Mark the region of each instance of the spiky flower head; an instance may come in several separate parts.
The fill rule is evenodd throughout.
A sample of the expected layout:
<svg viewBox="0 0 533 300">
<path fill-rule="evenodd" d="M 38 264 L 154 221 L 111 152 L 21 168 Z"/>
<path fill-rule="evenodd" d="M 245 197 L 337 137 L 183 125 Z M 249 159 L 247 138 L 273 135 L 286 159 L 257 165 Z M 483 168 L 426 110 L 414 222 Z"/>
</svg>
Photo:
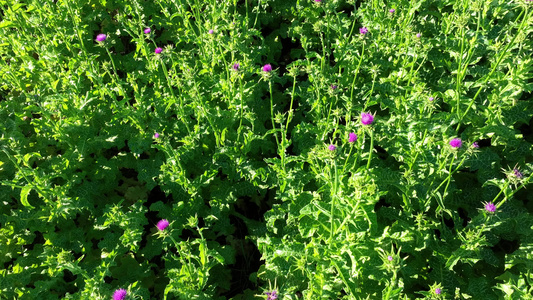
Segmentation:
<svg viewBox="0 0 533 300">
<path fill-rule="evenodd" d="M 159 133 L 156 132 L 154 135 L 155 140 L 156 139 L 159 138 L 160 134 L 159 136 Z"/>
<path fill-rule="evenodd" d="M 155 49 L 155 53 L 158 54 L 162 53 L 163 49 L 164 48 L 158 47 Z"/>
<path fill-rule="evenodd" d="M 157 228 L 161 231 L 164 231 L 169 225 L 169 221 L 165 219 L 160 220 L 157 224 Z"/>
<path fill-rule="evenodd" d="M 514 168 L 513 171 L 514 176 L 519 179 L 522 179 L 523 178 L 523 174 L 518 170 L 520 169 Z"/>
<path fill-rule="evenodd" d="M 145 30 L 144 28 L 144 33 L 147 34 L 148 34 L 152 31 L 151 30 L 150 28 L 146 28 Z"/>
<path fill-rule="evenodd" d="M 209 34 L 213 34 L 214 32 L 211 28 L 208 32 Z"/>
<path fill-rule="evenodd" d="M 393 257 L 389 255 L 387 258 L 390 262 L 391 261 L 393 260 Z"/>
<path fill-rule="evenodd" d="M 267 64 L 263 66 L 262 69 L 264 72 L 268 72 L 267 73 L 272 71 L 272 66 L 269 64 Z"/>
<path fill-rule="evenodd" d="M 113 295 L 113 300 L 123 300 L 125 299 L 127 295 L 127 291 L 124 289 L 119 289 L 115 291 Z"/>
<path fill-rule="evenodd" d="M 441 294 L 442 290 L 440 288 L 436 288 L 435 290 L 435 294 L 438 294 L 436 295 Z"/>
<path fill-rule="evenodd" d="M 334 151 L 338 148 L 334 145 L 332 144 L 328 146 L 328 148 L 330 151 Z"/>
<path fill-rule="evenodd" d="M 390 13 L 394 13 L 395 11 L 395 9 L 390 9 L 389 11 Z"/>
<path fill-rule="evenodd" d="M 354 132 L 350 132 L 352 133 L 349 133 L 349 143 L 354 143 L 357 139 L 358 138 L 356 134 Z"/>
<path fill-rule="evenodd" d="M 494 203 L 490 202 L 489 202 L 484 205 L 484 207 L 485 211 L 490 213 L 494 213 L 496 211 L 496 207 Z"/>
<path fill-rule="evenodd" d="M 477 149 L 478 147 L 479 149 L 479 145 L 478 142 L 474 142 L 472 145 L 472 147 Z"/>
<path fill-rule="evenodd" d="M 236 63 L 232 66 L 233 70 L 238 71 L 240 67 L 240 64 L 238 63 Z"/>
<path fill-rule="evenodd" d="M 99 42 L 103 42 L 105 41 L 107 37 L 106 34 L 105 34 L 101 33 L 103 34 L 98 34 L 96 38 L 96 41 Z"/>
<path fill-rule="evenodd" d="M 431 97 L 430 95 L 429 100 L 430 101 L 434 101 L 434 97 Z"/>
<path fill-rule="evenodd" d="M 460 138 L 456 138 L 452 139 L 449 143 L 452 148 L 460 148 L 462 144 L 462 142 Z"/>
<path fill-rule="evenodd" d="M 368 34 L 368 29 L 365 27 L 361 27 L 363 28 L 359 28 L 359 30 L 360 34 L 365 35 L 367 32 Z"/>
<path fill-rule="evenodd" d="M 420 38 L 421 36 L 420 32 L 419 34 L 418 32 L 416 35 L 417 38 Z"/>
<path fill-rule="evenodd" d="M 361 123 L 364 125 L 368 125 L 372 124 L 374 120 L 374 116 L 372 114 L 366 113 L 362 112 L 364 113 L 361 113 Z"/>
<path fill-rule="evenodd" d="M 277 290 L 274 290 L 270 292 L 265 292 L 265 293 L 267 296 L 267 300 L 274 300 L 278 299 L 278 297 Z"/>
</svg>

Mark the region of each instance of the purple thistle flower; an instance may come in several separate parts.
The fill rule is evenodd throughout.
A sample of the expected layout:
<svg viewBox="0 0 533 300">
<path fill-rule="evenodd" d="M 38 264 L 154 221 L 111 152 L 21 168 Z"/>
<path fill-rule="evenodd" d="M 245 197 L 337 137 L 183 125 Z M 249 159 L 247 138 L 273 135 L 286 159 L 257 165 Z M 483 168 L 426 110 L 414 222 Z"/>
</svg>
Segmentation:
<svg viewBox="0 0 533 300">
<path fill-rule="evenodd" d="M 366 35 L 364 34 L 368 33 L 368 29 L 365 27 L 361 27 L 363 28 L 359 28 L 359 30 L 360 34 Z"/>
<path fill-rule="evenodd" d="M 490 202 L 488 203 L 486 203 L 484 207 L 485 210 L 490 213 L 494 213 L 496 209 L 496 208 L 495 204 L 494 204 Z"/>
<path fill-rule="evenodd" d="M 429 101 L 434 101 L 434 97 L 429 97 Z"/>
<path fill-rule="evenodd" d="M 157 224 L 157 228 L 161 231 L 165 230 L 169 225 L 169 221 L 165 219 L 160 220 Z"/>
<path fill-rule="evenodd" d="M 315 2 L 319 3 L 323 0 L 315 0 Z"/>
<path fill-rule="evenodd" d="M 435 290 L 435 294 L 441 294 L 441 289 L 440 288 L 436 288 Z"/>
<path fill-rule="evenodd" d="M 330 151 L 334 151 L 338 148 L 334 145 L 332 144 L 328 146 L 328 148 Z"/>
<path fill-rule="evenodd" d="M 151 31 L 151 29 L 150 28 L 146 28 L 144 31 L 145 34 L 149 34 Z"/>
<path fill-rule="evenodd" d="M 339 87 L 336 85 L 332 84 L 331 87 L 332 90 L 335 90 Z"/>
<path fill-rule="evenodd" d="M 452 148 L 460 148 L 462 144 L 462 142 L 460 138 L 456 138 L 452 139 L 449 143 Z"/>
<path fill-rule="evenodd" d="M 516 168 L 513 169 L 514 174 L 518 179 L 522 179 L 523 178 L 523 174 Z"/>
<path fill-rule="evenodd" d="M 274 300 L 278 298 L 278 295 L 276 290 L 271 291 L 273 292 L 265 292 L 265 293 L 267 296 L 267 300 Z"/>
<path fill-rule="evenodd" d="M 115 291 L 113 295 L 113 300 L 123 300 L 125 299 L 127 295 L 127 291 L 124 289 L 119 289 Z"/>
<path fill-rule="evenodd" d="M 267 64 L 263 66 L 262 70 L 265 72 L 271 72 L 272 70 L 272 66 L 269 64 Z"/>
<path fill-rule="evenodd" d="M 154 139 L 155 137 L 156 139 L 159 138 L 160 135 L 156 132 L 154 135 Z"/>
<path fill-rule="evenodd" d="M 420 32 L 419 34 L 418 32 L 416 35 L 417 38 L 420 38 L 421 36 Z"/>
<path fill-rule="evenodd" d="M 362 113 L 361 116 L 361 123 L 364 125 L 371 125 L 374 120 L 374 116 L 368 113 Z"/>
<path fill-rule="evenodd" d="M 389 256 L 387 257 L 389 261 L 392 261 L 393 259 L 393 257 L 391 256 Z"/>
<path fill-rule="evenodd" d="M 102 42 L 105 41 L 107 37 L 106 34 L 98 34 L 96 38 L 97 43 L 98 42 Z"/>
<path fill-rule="evenodd" d="M 349 135 L 349 143 L 352 143 L 356 141 L 358 137 L 357 136 L 355 133 L 351 132 Z"/>
<path fill-rule="evenodd" d="M 474 142 L 472 145 L 473 148 L 479 148 L 479 146 L 478 142 Z"/>
<path fill-rule="evenodd" d="M 164 48 L 158 47 L 155 49 L 155 53 L 158 54 L 162 53 L 163 49 Z"/>
<path fill-rule="evenodd" d="M 240 67 L 240 64 L 238 63 L 236 63 L 232 66 L 233 70 L 238 71 Z"/>
<path fill-rule="evenodd" d="M 211 28 L 208 32 L 209 34 L 213 34 L 214 32 Z"/>
<path fill-rule="evenodd" d="M 394 13 L 395 11 L 395 9 L 390 9 L 389 11 L 390 13 Z"/>
</svg>

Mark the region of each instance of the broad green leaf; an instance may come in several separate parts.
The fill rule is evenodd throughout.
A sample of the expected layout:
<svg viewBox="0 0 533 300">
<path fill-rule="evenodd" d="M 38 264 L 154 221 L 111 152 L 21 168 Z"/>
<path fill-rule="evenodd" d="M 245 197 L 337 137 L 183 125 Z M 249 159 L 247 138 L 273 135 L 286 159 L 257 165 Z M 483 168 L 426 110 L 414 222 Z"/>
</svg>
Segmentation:
<svg viewBox="0 0 533 300">
<path fill-rule="evenodd" d="M 20 198 L 22 204 L 27 207 L 34 208 L 34 207 L 30 205 L 27 198 L 29 194 L 32 189 L 32 187 L 28 185 L 26 185 L 21 189 Z"/>
</svg>

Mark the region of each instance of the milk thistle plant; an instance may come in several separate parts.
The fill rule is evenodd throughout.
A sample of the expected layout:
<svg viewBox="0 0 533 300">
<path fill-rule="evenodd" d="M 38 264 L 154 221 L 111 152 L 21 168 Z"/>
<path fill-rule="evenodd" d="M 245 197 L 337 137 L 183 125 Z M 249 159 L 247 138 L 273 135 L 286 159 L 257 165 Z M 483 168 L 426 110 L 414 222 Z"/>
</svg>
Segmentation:
<svg viewBox="0 0 533 300">
<path fill-rule="evenodd" d="M 127 291 L 124 289 L 118 289 L 114 292 L 113 296 L 113 300 L 125 300 L 127 297 Z"/>
<path fill-rule="evenodd" d="M 5 1 L 0 7 L 0 119 L 0 265 L 0 299 L 217 299 L 529 299 L 532 292 L 533 200 L 530 194 L 533 164 L 532 33 L 533 14 L 532 1 L 397 1 L 387 6 L 378 1 L 220 1 L 211 3 L 196 1 L 92 1 L 90 6 L 78 1 Z"/>
</svg>

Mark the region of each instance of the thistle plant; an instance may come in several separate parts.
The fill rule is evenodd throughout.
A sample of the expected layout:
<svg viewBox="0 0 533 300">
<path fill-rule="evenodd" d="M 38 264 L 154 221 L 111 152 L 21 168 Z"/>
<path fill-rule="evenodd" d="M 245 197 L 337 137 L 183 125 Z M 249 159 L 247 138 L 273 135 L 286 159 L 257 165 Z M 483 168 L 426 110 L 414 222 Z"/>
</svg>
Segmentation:
<svg viewBox="0 0 533 300">
<path fill-rule="evenodd" d="M 0 89 L 0 231 L 0 298 L 57 299 L 273 299 L 529 299 L 533 288 L 531 196 L 531 97 L 532 1 L 463 1 L 450 5 L 437 1 L 399 1 L 385 7 L 376 1 L 172 1 L 92 1 L 90 6 L 74 1 L 8 1 L 1 6 Z"/>
<path fill-rule="evenodd" d="M 113 300 L 125 300 L 127 296 L 127 291 L 124 289 L 117 289 L 113 294 Z"/>
</svg>

